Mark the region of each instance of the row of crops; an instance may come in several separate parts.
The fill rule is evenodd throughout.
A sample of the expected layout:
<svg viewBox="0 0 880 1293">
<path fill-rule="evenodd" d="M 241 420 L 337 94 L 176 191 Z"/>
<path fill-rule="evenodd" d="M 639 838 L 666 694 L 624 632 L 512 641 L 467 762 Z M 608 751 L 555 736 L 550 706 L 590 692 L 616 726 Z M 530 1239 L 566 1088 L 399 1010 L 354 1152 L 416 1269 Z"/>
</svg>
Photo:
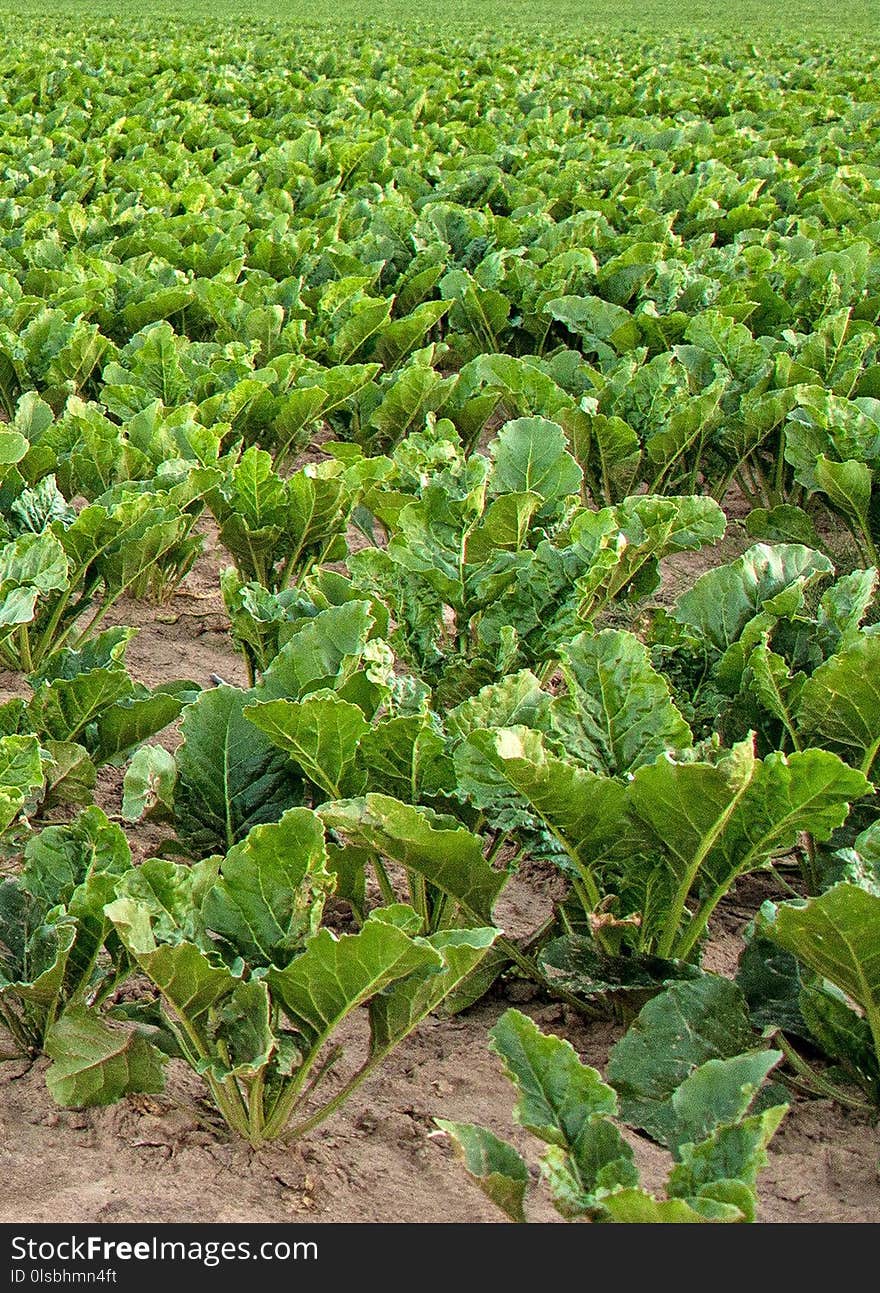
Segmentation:
<svg viewBox="0 0 880 1293">
<path fill-rule="evenodd" d="M 707 42 L 358 42 L 260 27 L 168 36 L 146 22 L 98 41 L 44 27 L 6 31 L 0 72 L 0 654 L 12 680 L 0 709 L 0 1018 L 5 1056 L 46 1054 L 48 1087 L 59 1104 L 81 1107 L 161 1089 L 171 1057 L 198 1072 L 219 1119 L 254 1145 L 311 1131 L 431 1012 L 464 1010 L 513 973 L 577 1009 L 631 1022 L 601 1079 L 567 1044 L 511 1009 L 491 1038 L 518 1092 L 515 1119 L 547 1143 L 541 1172 L 562 1215 L 600 1220 L 752 1220 L 764 1152 L 796 1090 L 870 1113 L 880 1102 L 880 825 L 873 797 L 880 746 L 878 583 L 880 422 L 880 107 L 863 52 L 724 50 Z M 199 556 L 210 523 L 227 557 L 221 592 L 250 685 L 203 688 L 185 677 L 150 689 L 129 674 L 121 607 L 173 599 Z M 530 1171 L 515 1149 L 480 1127 L 443 1122 L 474 1178 L 510 1217 L 522 1218 Z M 754 914 L 735 980 L 701 968 L 714 915 L 741 877 L 760 870 L 771 898 Z M 559 873 L 565 896 L 545 926 L 518 940 L 500 930 L 495 908 L 523 862 Z M 621 1121 L 669 1147 L 675 1160 L 661 1200 L 642 1188 Z M 133 867 L 125 826 L 147 818 L 170 825 L 163 853 Z M 366 1006 L 370 1041 L 360 1067 L 339 1066 L 338 1028 Z M 700 553 L 702 571 L 676 599 L 663 590 L 664 559 Z M 126 767 L 121 815 L 94 805 L 100 769 Z M 347 908 L 350 932 L 338 935 L 321 923 L 330 896 Z M 734 528 L 741 556 L 725 561 L 711 551 Z M 180 721 L 176 752 L 150 739 Z"/>
</svg>

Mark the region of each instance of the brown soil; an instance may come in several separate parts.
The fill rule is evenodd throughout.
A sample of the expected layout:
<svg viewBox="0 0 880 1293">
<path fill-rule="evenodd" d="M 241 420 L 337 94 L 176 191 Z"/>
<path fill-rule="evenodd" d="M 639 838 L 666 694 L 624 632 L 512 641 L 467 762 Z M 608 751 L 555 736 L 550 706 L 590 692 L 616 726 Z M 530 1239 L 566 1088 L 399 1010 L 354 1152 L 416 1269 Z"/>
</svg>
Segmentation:
<svg viewBox="0 0 880 1293">
<path fill-rule="evenodd" d="M 132 1097 L 111 1108 L 79 1112 L 58 1110 L 44 1086 L 42 1060 L 31 1067 L 13 1061 L 0 1066 L 0 1222 L 281 1222 L 294 1220 L 382 1222 L 497 1222 L 501 1216 L 468 1181 L 432 1122 L 435 1116 L 484 1123 L 536 1157 L 537 1143 L 511 1126 L 512 1090 L 487 1047 L 487 1030 L 507 1006 L 514 1003 L 546 1027 L 568 1038 L 587 1062 L 601 1068 L 620 1030 L 541 999 L 525 984 L 512 983 L 455 1019 L 429 1018 L 331 1121 L 293 1146 L 256 1151 L 205 1126 L 198 1081 L 178 1063 L 171 1063 L 168 1091 L 160 1097 Z M 879 1141 L 876 1127 L 830 1102 L 797 1099 L 770 1149 L 770 1164 L 760 1179 L 761 1220 L 786 1222 L 876 1221 L 880 1215 Z M 231 648 L 216 576 L 224 556 L 207 530 L 207 551 L 181 591 L 162 609 L 134 603 L 120 605 L 117 620 L 141 628 L 127 656 L 133 673 L 150 685 L 182 675 L 208 687 L 213 673 L 238 686 L 246 683 L 243 665 Z M 720 914 L 706 960 L 710 968 L 729 973 L 735 964 L 742 929 L 764 895 L 747 886 L 740 888 Z M 553 876 L 524 871 L 512 885 L 502 918 L 512 933 L 541 923 L 553 894 Z M 643 1137 L 631 1137 L 647 1184 L 658 1189 L 669 1164 L 665 1153 Z M 100 800 L 107 811 L 119 812 L 121 773 L 111 770 L 101 773 Z M 137 858 L 152 852 L 166 833 L 160 827 L 132 828 L 131 841 Z M 537 1188 L 529 1212 L 534 1220 L 560 1220 Z M 686 581 L 699 572 L 689 561 L 675 572 Z M 736 556 L 738 534 L 721 560 Z M 7 674 L 0 685 L 11 691 L 17 680 Z M 361 1020 L 350 1029 L 355 1049 Z M 175 734 L 166 732 L 162 742 L 173 747 Z"/>
</svg>

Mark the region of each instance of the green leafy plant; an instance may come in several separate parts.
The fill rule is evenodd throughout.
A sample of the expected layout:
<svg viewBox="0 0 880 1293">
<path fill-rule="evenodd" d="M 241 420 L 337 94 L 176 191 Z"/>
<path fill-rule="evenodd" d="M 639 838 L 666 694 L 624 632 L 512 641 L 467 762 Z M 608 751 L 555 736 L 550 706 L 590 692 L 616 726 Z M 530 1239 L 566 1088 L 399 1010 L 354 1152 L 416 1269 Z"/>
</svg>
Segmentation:
<svg viewBox="0 0 880 1293">
<path fill-rule="evenodd" d="M 657 587 L 659 559 L 673 552 L 697 548 L 722 536 L 724 516 L 712 499 L 634 497 L 598 512 L 574 508 L 583 473 L 566 450 L 562 428 L 541 418 L 508 422 L 488 451 L 464 459 L 459 442 L 440 435 L 429 443 L 441 472 L 411 495 L 381 486 L 365 492 L 365 505 L 391 534 L 387 545 L 357 552 L 347 562 L 356 585 L 384 599 L 397 623 L 390 640 L 397 653 L 432 689 L 441 710 L 471 695 L 481 686 L 521 667 L 539 667 L 547 677 L 552 673 L 562 644 L 623 598 L 637 600 Z"/>
<path fill-rule="evenodd" d="M 572 1046 L 558 1037 L 543 1034 L 531 1020 L 516 1010 L 508 1010 L 490 1032 L 492 1050 L 501 1057 L 507 1075 L 518 1093 L 513 1119 L 547 1146 L 540 1159 L 541 1178 L 549 1189 L 554 1206 L 568 1220 L 584 1219 L 596 1222 L 742 1222 L 756 1219 L 756 1176 L 766 1161 L 765 1150 L 787 1109 L 785 1103 L 755 1113 L 754 1101 L 766 1076 L 781 1057 L 780 1051 L 755 1052 L 693 1066 L 665 1095 L 665 1139 L 675 1160 L 666 1182 L 666 1198 L 659 1199 L 641 1187 L 632 1149 L 616 1125 L 619 1111 L 617 1092 L 594 1069 L 582 1064 Z M 530 1171 L 518 1150 L 483 1127 L 436 1119 L 438 1127 L 451 1137 L 470 1177 L 511 1220 L 522 1222 Z M 655 1053 L 654 1067 L 664 1061 Z"/>
<path fill-rule="evenodd" d="M 137 1028 L 111 1020 L 109 1008 L 117 989 L 130 973 L 128 956 L 113 932 L 103 908 L 114 896 L 121 877 L 131 868 L 131 856 L 124 834 L 99 809 L 92 806 L 67 826 L 48 826 L 27 843 L 21 873 L 0 883 L 0 1022 L 19 1054 L 33 1055 L 43 1050 L 52 1060 L 45 1079 L 58 1104 L 79 1106 L 111 1103 L 130 1091 L 153 1092 L 163 1089 L 163 1057 Z"/>
<path fill-rule="evenodd" d="M 189 867 L 150 859 L 124 881 L 106 912 L 129 955 L 161 996 L 165 1020 L 182 1055 L 204 1081 L 226 1125 L 256 1146 L 272 1139 L 296 1137 L 318 1125 L 346 1100 L 394 1047 L 475 967 L 494 941 L 495 930 L 487 927 L 419 935 L 420 916 L 401 904 L 374 910 L 358 933 L 337 936 L 319 926 L 325 899 L 334 888 L 320 819 L 308 808 L 293 808 L 277 822 L 256 827 L 223 858 L 213 857 Z M 369 1005 L 370 1036 L 364 1061 L 335 1087 L 322 1086 L 342 1054 L 334 1034 L 344 1019 L 364 1003 Z"/>
<path fill-rule="evenodd" d="M 328 773 L 322 769 L 322 724 L 313 729 L 314 744 L 305 766 L 295 763 L 245 712 L 273 700 L 306 705 L 306 717 L 319 718 L 336 699 L 342 707 L 329 714 L 329 737 L 334 738 L 333 716 L 344 714 L 350 726 L 361 703 L 371 715 L 385 693 L 381 681 L 371 680 L 368 655 L 372 625 L 369 602 L 358 600 L 330 607 L 303 621 L 253 688 L 243 689 L 222 685 L 202 693 L 187 710 L 181 725 L 183 743 L 175 755 L 175 776 L 166 775 L 165 801 L 172 801 L 175 826 L 182 848 L 196 858 L 227 850 L 244 839 L 254 825 L 278 820 L 287 809 L 320 794 Z M 388 661 L 378 661 L 377 674 L 384 679 Z M 345 758 L 340 742 L 336 757 Z"/>
<path fill-rule="evenodd" d="M 810 832 L 812 841 L 827 841 L 846 818 L 851 803 L 872 792 L 868 781 L 831 751 L 812 749 L 757 758 L 752 736 L 727 751 L 715 741 L 697 747 L 662 675 L 652 668 L 646 648 L 629 632 L 609 629 L 576 637 L 561 649 L 560 677 L 548 692 L 528 670 L 512 675 L 448 712 L 445 727 L 455 770 L 456 794 L 478 815 L 476 825 L 491 832 L 491 857 L 503 849 L 552 861 L 569 880 L 569 897 L 557 908 L 557 938 L 543 949 L 539 976 L 577 996 L 608 995 L 622 1005 L 626 994 L 640 995 L 665 978 L 687 976 L 698 961 L 711 916 L 738 876 L 766 866 Z M 805 870 L 815 854 L 802 855 Z"/>
<path fill-rule="evenodd" d="M 271 592 L 278 593 L 301 580 L 313 566 L 345 554 L 340 542 L 352 502 L 341 466 L 331 462 L 322 467 L 304 468 L 286 479 L 275 473 L 269 453 L 251 446 L 230 469 L 227 477 L 208 496 L 208 503 L 220 527 L 220 539 L 230 553 L 242 580 L 257 582 Z"/>
<path fill-rule="evenodd" d="M 858 1104 L 841 1083 L 860 1085 L 875 1106 L 880 1097 L 880 992 L 876 932 L 880 909 L 878 890 L 842 881 L 814 899 L 778 903 L 764 902 L 755 921 L 755 936 L 764 949 L 770 948 L 785 958 L 777 973 L 774 993 L 764 984 L 760 1008 L 763 1024 L 818 1044 L 837 1068 L 823 1073 L 810 1066 L 790 1041 L 783 1038 L 785 1052 L 806 1089 L 815 1094 L 830 1095 L 845 1104 Z"/>
<path fill-rule="evenodd" d="M 144 741 L 172 723 L 198 692 L 197 684 L 178 679 L 151 690 L 132 679 L 125 665 L 125 651 L 136 630 L 118 626 L 104 631 L 80 649 L 61 648 L 45 659 L 41 670 L 27 676 L 33 694 L 26 700 L 19 696 L 0 704 L 0 726 L 7 734 L 36 734 L 45 753 L 43 810 L 65 803 L 91 802 L 98 767 L 121 762 Z"/>
<path fill-rule="evenodd" d="M 182 507 L 173 490 L 154 494 L 124 489 L 109 500 L 88 505 L 81 512 L 50 521 L 39 533 L 26 529 L 0 547 L 0 656 L 7 667 L 30 672 L 39 669 L 50 654 L 64 646 L 79 648 L 96 635 L 103 620 L 124 594 L 174 585 L 194 559 L 195 549 L 186 541 L 195 518 Z"/>
</svg>

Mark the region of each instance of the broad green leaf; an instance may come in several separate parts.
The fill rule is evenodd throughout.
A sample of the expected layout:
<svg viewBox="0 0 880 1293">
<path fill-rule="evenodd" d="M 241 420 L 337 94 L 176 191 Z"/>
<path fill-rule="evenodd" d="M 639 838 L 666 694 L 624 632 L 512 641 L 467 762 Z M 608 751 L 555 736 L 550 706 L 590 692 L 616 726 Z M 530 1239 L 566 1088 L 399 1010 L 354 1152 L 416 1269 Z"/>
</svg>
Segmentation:
<svg viewBox="0 0 880 1293">
<path fill-rule="evenodd" d="M 494 805 L 499 798 L 498 784 L 509 787 L 520 802 L 538 818 L 561 844 L 576 865 L 588 870 L 620 840 L 627 791 L 621 783 L 595 774 L 547 753 L 539 734 L 522 727 L 472 732 L 455 756 L 460 786 L 477 807 Z"/>
<path fill-rule="evenodd" d="M 571 1149 L 577 1146 L 594 1116 L 617 1114 L 617 1097 L 613 1089 L 603 1082 L 597 1071 L 582 1064 L 570 1043 L 553 1035 L 544 1034 L 529 1018 L 518 1011 L 511 1009 L 505 1012 L 490 1032 L 490 1048 L 502 1058 L 508 1078 L 515 1084 L 518 1094 L 515 1116 L 517 1122 L 547 1143 Z"/>
<path fill-rule="evenodd" d="M 876 936 L 880 917 L 880 898 L 855 885 L 841 882 L 823 894 L 806 902 L 764 903 L 756 921 L 756 931 L 791 953 L 844 992 L 864 1012 L 872 1032 L 877 1056 L 880 1061 L 880 942 Z"/>
<path fill-rule="evenodd" d="M 411 1031 L 420 1020 L 439 1007 L 443 1002 L 484 960 L 492 947 L 498 931 L 491 928 L 448 929 L 429 936 L 425 941 L 443 956 L 443 968 L 425 977 L 421 974 L 395 983 L 370 1002 L 371 1055 L 381 1055 L 389 1051 Z"/>
<path fill-rule="evenodd" d="M 825 1055 L 843 1068 L 846 1073 L 867 1091 L 873 1102 L 877 1103 L 880 1093 L 880 1060 L 868 1020 L 852 1007 L 842 991 L 823 979 L 814 978 L 801 989 L 799 1003 L 802 1019 L 806 1026 L 807 1035 L 818 1044 Z"/>
<path fill-rule="evenodd" d="M 568 1216 L 587 1209 L 590 1194 L 607 1185 L 634 1185 L 638 1178 L 633 1162 L 633 1152 L 609 1117 L 617 1113 L 617 1096 L 601 1079 L 596 1070 L 582 1064 L 570 1043 L 555 1036 L 543 1034 L 531 1020 L 516 1010 L 508 1010 L 490 1032 L 490 1048 L 502 1058 L 507 1075 L 517 1088 L 518 1099 L 514 1111 L 514 1120 L 552 1147 L 543 1164 L 549 1171 L 557 1208 Z M 564 1178 L 569 1178 L 575 1188 L 564 1187 Z"/>
<path fill-rule="evenodd" d="M 29 442 L 20 432 L 13 430 L 3 430 L 0 434 L 0 466 L 7 466 L 19 462 L 27 453 L 29 446 Z"/>
<path fill-rule="evenodd" d="M 472 1124 L 465 1124 L 435 1118 L 436 1125 L 449 1136 L 470 1177 L 486 1195 L 511 1221 L 522 1222 L 526 1220 L 523 1206 L 529 1179 L 526 1163 L 515 1148 L 486 1129 Z"/>
<path fill-rule="evenodd" d="M 97 770 L 93 761 L 83 746 L 74 742 L 60 742 L 45 738 L 43 746 L 52 761 L 44 765 L 45 789 L 42 802 L 43 808 L 51 808 L 61 804 L 84 805 L 93 802 L 97 776 Z"/>
<path fill-rule="evenodd" d="M 292 1024 L 303 1036 L 307 1051 L 313 1055 L 348 1013 L 398 981 L 415 974 L 426 975 L 443 969 L 443 956 L 425 941 L 413 939 L 401 929 L 374 914 L 357 934 L 335 937 L 328 929 L 322 929 L 308 941 L 305 951 L 283 969 L 270 969 L 267 978 L 270 989 Z"/>
<path fill-rule="evenodd" d="M 813 549 L 817 548 L 820 542 L 814 522 L 802 508 L 787 504 L 781 504 L 771 509 L 761 508 L 753 509 L 746 518 L 745 527 L 747 534 L 753 538 L 769 544 L 797 544 Z"/>
<path fill-rule="evenodd" d="M 457 737 L 465 737 L 474 731 L 487 728 L 530 727 L 542 731 L 546 729 L 546 717 L 549 699 L 536 676 L 528 670 L 521 670 L 483 688 L 475 695 L 448 711 L 445 717 L 445 728 Z"/>
<path fill-rule="evenodd" d="M 530 493 L 538 495 L 546 504 L 557 505 L 568 496 L 579 494 L 583 473 L 567 451 L 565 434 L 561 426 L 544 418 L 519 418 L 505 424 L 490 448 L 494 464 L 488 487 L 492 493 Z"/>
<path fill-rule="evenodd" d="M 44 779 L 40 748 L 36 737 L 8 735 L 0 738 L 0 832 L 6 829 L 43 787 Z"/>
<path fill-rule="evenodd" d="M 77 739 L 85 729 L 110 707 L 134 694 L 135 686 L 124 669 L 114 667 L 97 669 L 71 679 L 58 678 L 40 685 L 28 705 L 30 719 L 36 730 L 56 740 L 67 741 Z M 167 721 L 176 716 L 179 708 Z"/>
<path fill-rule="evenodd" d="M 68 903 L 76 887 L 84 882 L 90 874 L 104 873 L 115 876 L 122 876 L 131 867 L 131 853 L 124 831 L 109 820 L 102 810 L 95 806 L 82 811 L 70 824 L 46 826 L 29 840 L 25 848 L 22 885 L 34 896 L 42 900 L 47 908 Z"/>
<path fill-rule="evenodd" d="M 253 826 L 280 818 L 284 811 L 301 801 L 301 785 L 287 757 L 243 716 L 244 707 L 259 697 L 254 693 L 223 686 L 202 693 L 186 710 L 181 726 L 183 742 L 176 755 L 175 821 L 182 842 L 198 856 L 225 851 L 244 838 Z"/>
<path fill-rule="evenodd" d="M 45 924 L 40 923 L 45 909 L 34 904 L 14 880 L 8 879 L 0 884 L 0 1000 L 14 1008 L 23 1002 L 27 1011 L 36 1010 L 39 1018 L 33 1023 L 34 1042 L 40 1044 L 47 1015 L 55 1009 L 61 995 L 69 958 L 77 933 L 75 921 L 62 916 Z"/>
<path fill-rule="evenodd" d="M 518 552 L 527 545 L 531 523 L 542 501 L 537 493 L 507 493 L 493 500 L 487 507 L 481 520 L 468 534 L 465 547 L 466 563 L 472 566 L 490 562 L 502 551 Z"/>
<path fill-rule="evenodd" d="M 117 760 L 145 740 L 161 731 L 176 719 L 184 707 L 185 697 L 170 690 L 161 689 L 146 695 L 126 698 L 103 711 L 98 717 L 95 737 L 87 743 L 95 759 L 101 763 Z"/>
<path fill-rule="evenodd" d="M 346 665 L 362 655 L 373 623 L 369 602 L 358 600 L 327 608 L 289 638 L 264 674 L 262 682 L 250 698 L 254 701 L 281 698 L 301 699 L 308 693 L 334 684 L 343 676 Z"/>
<path fill-rule="evenodd" d="M 420 714 L 396 717 L 378 723 L 365 732 L 358 745 L 358 762 L 370 791 L 392 795 L 406 802 L 418 803 L 426 796 L 453 792 L 455 785 L 455 774 L 451 759 L 446 752 L 446 742 L 429 717 Z"/>
<path fill-rule="evenodd" d="M 137 629 L 121 626 L 115 626 L 106 630 L 74 649 L 63 647 L 54 651 L 43 660 L 38 670 L 30 674 L 28 680 L 35 690 L 44 683 L 50 683 L 58 679 L 74 680 L 79 676 L 97 670 L 123 670 L 125 666 L 125 655 L 129 642 L 137 635 Z"/>
<path fill-rule="evenodd" d="M 252 966 L 285 965 L 318 929 L 326 896 L 333 890 L 333 879 L 328 871 L 323 829 L 317 816 L 307 808 L 295 808 L 286 812 L 279 821 L 254 827 L 243 842 L 233 847 L 220 864 L 220 877 L 206 893 L 201 911 L 206 927 L 222 937 Z"/>
<path fill-rule="evenodd" d="M 343 530 L 350 503 L 343 477 L 320 476 L 305 468 L 295 473 L 286 483 L 287 496 L 283 538 L 286 556 L 295 564 L 308 554 L 319 556 L 327 542 Z"/>
<path fill-rule="evenodd" d="M 575 454 L 584 470 L 595 502 L 601 506 L 613 505 L 634 492 L 637 486 L 639 469 L 642 461 L 642 451 L 638 434 L 620 417 L 595 414 L 589 420 L 589 435 L 584 439 L 576 439 L 574 444 Z"/>
<path fill-rule="evenodd" d="M 602 1208 L 599 1201 L 607 1192 L 637 1184 L 639 1177 L 630 1152 L 616 1127 L 605 1116 L 592 1118 L 587 1136 L 590 1152 L 589 1160 L 578 1164 L 565 1148 L 550 1144 L 541 1156 L 539 1164 L 541 1177 L 550 1190 L 554 1207 L 568 1221 L 586 1218 L 594 1221 L 603 1219 Z"/>
<path fill-rule="evenodd" d="M 811 832 L 817 839 L 825 839 L 846 819 L 851 801 L 870 791 L 869 782 L 828 751 L 813 749 L 786 756 L 775 751 L 763 761 L 755 759 L 751 740 L 746 740 L 714 762 L 674 762 L 667 757 L 638 770 L 629 788 L 629 807 L 670 869 L 677 890 L 670 909 L 662 914 L 666 930 L 658 945 L 659 955 L 687 955 L 699 934 L 699 925 L 678 934 L 672 930 L 685 918 L 684 896 L 696 886 L 708 892 L 712 907 L 738 875 L 757 868 L 777 853 L 791 847 L 802 830 Z M 700 916 L 706 917 L 711 907 L 705 906 Z"/>
<path fill-rule="evenodd" d="M 409 805 L 385 795 L 369 794 L 363 798 L 340 801 L 320 807 L 318 812 L 325 825 L 341 834 L 354 844 L 369 848 L 413 871 L 459 904 L 476 919 L 490 923 L 495 902 L 508 877 L 495 870 L 483 858 L 480 840 L 465 829 L 451 829 L 445 825 L 434 825 L 434 815 L 428 810 Z"/>
<path fill-rule="evenodd" d="M 771 650 L 765 640 L 753 650 L 748 659 L 748 670 L 744 682 L 765 709 L 782 723 L 788 734 L 795 734 L 796 721 L 795 717 L 799 700 L 806 678 L 802 672 L 792 675 L 784 658 Z"/>
<path fill-rule="evenodd" d="M 807 741 L 839 749 L 845 757 L 870 775 L 880 744 L 880 636 L 864 634 L 842 646 L 839 652 L 817 668 L 802 688 L 797 715 L 799 727 Z"/>
<path fill-rule="evenodd" d="M 682 1145 L 681 1161 L 673 1167 L 668 1182 L 669 1196 L 686 1199 L 693 1206 L 696 1199 L 711 1199 L 720 1195 L 720 1202 L 729 1202 L 732 1194 L 746 1221 L 754 1221 L 756 1206 L 754 1186 L 759 1171 L 767 1162 L 766 1148 L 786 1113 L 789 1106 L 781 1104 L 730 1125 L 718 1126 L 708 1138 L 697 1144 Z M 752 1188 L 743 1192 L 742 1185 Z M 733 1189 L 726 1188 L 729 1182 Z"/>
<path fill-rule="evenodd" d="M 41 593 L 61 591 L 67 586 L 68 564 L 64 549 L 53 533 L 47 532 L 40 534 L 25 534 L 0 548 L 0 587 L 30 587 Z"/>
<path fill-rule="evenodd" d="M 227 968 L 211 964 L 200 948 L 190 942 L 157 945 L 150 931 L 147 913 L 129 898 L 120 898 L 107 907 L 107 913 L 122 941 L 141 969 L 170 1004 L 176 1014 L 204 1036 L 209 1029 L 211 1013 L 231 994 L 240 982 Z"/>
<path fill-rule="evenodd" d="M 638 324 L 631 314 L 620 306 L 592 295 L 582 297 L 569 294 L 550 301 L 543 308 L 549 315 L 583 338 L 584 352 L 596 351 L 601 357 L 624 353 L 638 345 L 640 336 Z"/>
<path fill-rule="evenodd" d="M 866 570 L 857 570 L 841 577 L 823 593 L 818 610 L 817 620 L 830 649 L 837 650 L 840 644 L 857 631 L 873 600 L 878 585 L 878 571 L 872 567 Z"/>
<path fill-rule="evenodd" d="M 45 1043 L 45 1052 L 53 1062 L 46 1073 L 47 1086 L 55 1102 L 66 1107 L 81 1108 L 114 1103 L 127 1093 L 139 1092 L 154 1093 L 164 1088 L 164 1056 L 137 1032 L 108 1022 L 84 1007 L 69 1007 L 47 1032 Z"/>
<path fill-rule="evenodd" d="M 134 948 L 150 949 L 160 942 L 176 943 L 187 940 L 205 946 L 204 922 L 201 917 L 201 906 L 206 892 L 218 879 L 220 858 L 214 857 L 189 865 L 158 858 L 148 858 L 123 876 L 119 885 L 120 897 L 131 900 L 132 904 L 124 919 L 131 925 L 131 933 L 127 936 L 127 944 Z"/>
<path fill-rule="evenodd" d="M 362 777 L 358 776 L 354 766 L 360 740 L 368 730 L 368 725 L 360 709 L 332 693 L 325 692 L 311 694 L 304 701 L 274 700 L 246 707 L 242 713 L 293 761 L 299 771 L 333 800 L 363 789 Z"/>
<path fill-rule="evenodd" d="M 609 629 L 595 635 L 581 634 L 562 648 L 562 670 L 569 694 L 554 700 L 550 707 L 552 731 L 563 739 L 566 751 L 592 767 L 609 775 L 625 776 L 644 764 L 651 763 L 668 750 L 682 750 L 693 743 L 688 726 L 672 702 L 666 680 L 652 668 L 646 648 L 631 633 Z"/>
<path fill-rule="evenodd" d="M 751 933 L 739 959 L 736 981 L 748 1004 L 752 1022 L 756 1029 L 781 1027 L 790 1035 L 805 1037 L 809 1035 L 800 1007 L 800 997 L 803 985 L 796 957 L 766 938 Z"/>
<path fill-rule="evenodd" d="M 644 1129 L 654 1138 L 674 1149 L 679 1118 L 672 1102 L 673 1093 L 693 1071 L 708 1060 L 732 1058 L 753 1047 L 756 1039 L 749 1022 L 745 1001 L 739 989 L 726 979 L 712 975 L 690 982 L 675 983 L 646 1004 L 623 1038 L 613 1047 L 606 1070 L 607 1078 L 620 1097 L 621 1117 L 630 1124 Z"/>
<path fill-rule="evenodd" d="M 701 1142 L 714 1133 L 721 1125 L 741 1121 L 752 1106 L 756 1095 L 772 1069 L 782 1058 L 782 1051 L 767 1050 L 749 1052 L 727 1058 L 708 1059 L 685 1078 L 672 1095 L 672 1110 L 676 1119 L 673 1149 L 677 1149 L 684 1144 Z M 734 1171 L 724 1174 L 741 1178 L 742 1172 Z"/>
<path fill-rule="evenodd" d="M 406 436 L 424 426 L 426 418 L 441 407 L 455 382 L 455 378 L 444 378 L 432 368 L 422 363 L 413 362 L 401 371 L 383 391 L 380 402 L 370 416 L 370 426 L 377 431 L 382 446 L 393 446 L 405 440 Z"/>
<path fill-rule="evenodd" d="M 773 600 L 793 589 L 795 596 L 790 613 L 797 609 L 803 590 L 834 571 L 831 562 L 821 554 L 797 544 L 780 544 L 773 546 L 760 544 L 754 546 L 734 562 L 711 571 L 699 577 L 690 589 L 679 598 L 673 615 L 678 622 L 696 630 L 718 651 L 723 652 L 740 637 L 749 622 Z"/>
<path fill-rule="evenodd" d="M 836 462 L 820 454 L 814 468 L 816 484 L 828 497 L 833 507 L 864 534 L 870 534 L 868 515 L 870 506 L 873 479 L 871 470 L 865 463 L 857 461 Z"/>
</svg>

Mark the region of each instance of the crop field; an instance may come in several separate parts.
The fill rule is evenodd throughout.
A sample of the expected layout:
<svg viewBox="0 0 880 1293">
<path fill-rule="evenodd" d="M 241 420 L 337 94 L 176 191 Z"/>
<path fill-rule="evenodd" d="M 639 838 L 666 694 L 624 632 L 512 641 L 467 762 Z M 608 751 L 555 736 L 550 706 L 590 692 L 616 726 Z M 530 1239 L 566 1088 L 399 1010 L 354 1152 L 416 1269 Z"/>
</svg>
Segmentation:
<svg viewBox="0 0 880 1293">
<path fill-rule="evenodd" d="M 116 2 L 0 9 L 0 1221 L 860 1222 L 880 1216 L 880 590 L 880 65 L 867 2 L 839 14 L 804 1 L 719 5 L 374 4 L 240 4 Z"/>
</svg>

